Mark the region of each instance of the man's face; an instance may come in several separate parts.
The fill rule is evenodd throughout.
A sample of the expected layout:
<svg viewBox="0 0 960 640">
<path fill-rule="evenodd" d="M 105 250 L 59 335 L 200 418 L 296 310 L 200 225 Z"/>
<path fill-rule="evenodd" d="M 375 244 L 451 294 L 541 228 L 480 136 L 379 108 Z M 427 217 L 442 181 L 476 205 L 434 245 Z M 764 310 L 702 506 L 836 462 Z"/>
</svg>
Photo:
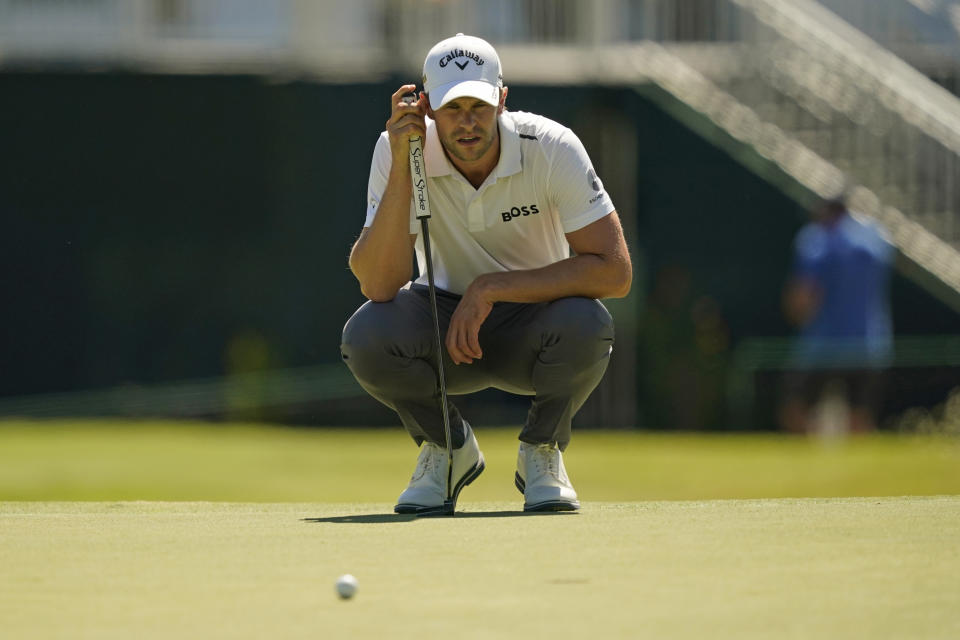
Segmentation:
<svg viewBox="0 0 960 640">
<path fill-rule="evenodd" d="M 473 97 L 464 97 L 449 101 L 431 114 L 435 122 L 439 138 L 448 154 L 463 162 L 475 162 L 482 159 L 490 152 L 498 138 L 497 116 L 503 105 L 495 106 Z"/>
</svg>

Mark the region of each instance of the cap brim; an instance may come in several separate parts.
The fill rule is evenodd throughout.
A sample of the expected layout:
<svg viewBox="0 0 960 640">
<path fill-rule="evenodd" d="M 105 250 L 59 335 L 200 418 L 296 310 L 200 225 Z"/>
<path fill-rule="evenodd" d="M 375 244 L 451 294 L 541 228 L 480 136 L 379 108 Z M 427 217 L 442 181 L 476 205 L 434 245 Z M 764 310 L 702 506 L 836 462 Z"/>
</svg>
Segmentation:
<svg viewBox="0 0 960 640">
<path fill-rule="evenodd" d="M 473 97 L 484 101 L 496 107 L 499 102 L 498 87 L 483 81 L 473 80 L 453 82 L 433 88 L 429 93 L 430 106 L 434 109 L 438 109 L 448 102 L 463 97 Z"/>
</svg>

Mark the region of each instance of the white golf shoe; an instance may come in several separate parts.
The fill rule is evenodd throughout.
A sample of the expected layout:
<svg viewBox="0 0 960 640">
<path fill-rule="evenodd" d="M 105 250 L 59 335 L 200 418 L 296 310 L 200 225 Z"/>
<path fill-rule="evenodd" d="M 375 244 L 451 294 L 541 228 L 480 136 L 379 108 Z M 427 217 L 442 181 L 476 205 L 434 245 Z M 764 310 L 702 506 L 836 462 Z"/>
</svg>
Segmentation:
<svg viewBox="0 0 960 640">
<path fill-rule="evenodd" d="M 578 497 L 567 475 L 560 450 L 555 443 L 550 443 L 534 445 L 526 443 L 520 443 L 515 480 L 516 487 L 524 494 L 524 511 L 574 511 L 580 508 Z"/>
<path fill-rule="evenodd" d="M 448 464 L 446 447 L 429 442 L 423 442 L 417 464 L 408 486 L 400 495 L 394 509 L 395 513 L 426 515 L 443 513 L 446 497 Z M 464 420 L 465 442 L 461 448 L 453 450 L 453 460 L 451 482 L 453 486 L 452 497 L 454 508 L 460 491 L 478 477 L 485 469 L 485 461 L 472 430 Z"/>
</svg>

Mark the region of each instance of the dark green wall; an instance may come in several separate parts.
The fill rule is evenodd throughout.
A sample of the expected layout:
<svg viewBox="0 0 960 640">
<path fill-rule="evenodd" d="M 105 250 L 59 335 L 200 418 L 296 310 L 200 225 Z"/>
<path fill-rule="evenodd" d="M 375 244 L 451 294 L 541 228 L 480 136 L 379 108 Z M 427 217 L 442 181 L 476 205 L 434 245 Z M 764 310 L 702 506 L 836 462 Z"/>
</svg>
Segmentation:
<svg viewBox="0 0 960 640">
<path fill-rule="evenodd" d="M 338 361 L 339 330 L 362 298 L 346 266 L 347 252 L 362 223 L 370 153 L 388 114 L 388 96 L 401 82 L 329 86 L 304 83 L 276 83 L 253 77 L 194 77 L 109 74 L 70 75 L 0 73 L 0 268 L 3 299 L 0 396 L 215 376 L 229 368 L 229 345 L 260 345 L 250 357 L 267 366 L 296 366 Z M 639 136 L 636 182 L 638 217 L 624 221 L 637 231 L 638 287 L 652 292 L 658 273 L 686 273 L 689 305 L 708 300 L 714 329 L 728 336 L 727 347 L 701 366 L 717 368 L 739 338 L 751 335 L 787 335 L 779 310 L 779 290 L 789 263 L 790 241 L 805 216 L 794 203 L 630 89 L 511 87 L 510 107 L 543 113 L 575 128 L 606 109 L 630 115 Z M 956 322 L 955 316 L 911 284 L 897 280 L 894 295 L 910 303 L 897 308 L 897 324 L 912 333 L 941 332 Z M 703 425 L 721 426 L 723 406 L 705 409 Z M 693 338 L 683 330 L 672 337 L 680 344 Z"/>
<path fill-rule="evenodd" d="M 256 330 L 268 342 L 274 364 L 291 366 L 338 359 L 338 332 L 350 310 L 362 301 L 344 266 L 348 249 L 362 222 L 368 158 L 384 119 L 385 100 L 379 86 L 269 85 L 256 78 L 85 75 L 81 76 L 0 75 L 3 115 L 0 137 L 4 146 L 0 203 L 4 216 L 3 271 L 8 276 L 4 324 L 10 345 L 1 385 L 5 394 L 215 375 L 223 370 L 226 344 L 237 333 Z"/>
</svg>

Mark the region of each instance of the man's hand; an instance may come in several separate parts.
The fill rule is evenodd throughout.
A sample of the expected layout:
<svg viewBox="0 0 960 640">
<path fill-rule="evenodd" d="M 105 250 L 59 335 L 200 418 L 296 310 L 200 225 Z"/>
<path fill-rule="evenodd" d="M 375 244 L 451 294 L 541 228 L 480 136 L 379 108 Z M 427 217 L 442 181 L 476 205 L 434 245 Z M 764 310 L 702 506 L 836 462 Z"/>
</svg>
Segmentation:
<svg viewBox="0 0 960 640">
<path fill-rule="evenodd" d="M 797 327 L 801 328 L 807 326 L 813 319 L 819 311 L 822 301 L 822 292 L 819 286 L 812 279 L 796 278 L 786 286 L 783 296 L 783 309 L 788 322 Z"/>
<path fill-rule="evenodd" d="M 372 225 L 364 228 L 352 249 L 349 261 L 350 268 L 359 281 L 362 292 L 372 301 L 385 302 L 393 299 L 400 288 L 410 280 L 416 233 L 410 233 L 410 213 L 412 189 L 408 154 L 410 146 L 409 137 L 425 136 L 424 117 L 427 101 L 422 93 L 419 100 L 410 104 L 402 99 L 416 88 L 414 84 L 401 85 L 391 96 L 391 115 L 386 123 L 391 160 L 388 178 Z"/>
<path fill-rule="evenodd" d="M 416 101 L 408 102 L 403 98 L 414 92 L 416 85 L 408 84 L 400 87 L 391 97 L 391 114 L 385 126 L 389 137 L 392 155 L 395 164 L 406 165 L 408 159 L 410 138 L 424 137 L 426 129 L 424 117 L 426 113 L 426 99 L 422 92 Z"/>
<path fill-rule="evenodd" d="M 493 308 L 493 301 L 487 299 L 483 287 L 478 285 L 479 277 L 467 290 L 452 315 L 446 336 L 445 344 L 453 362 L 457 364 L 470 364 L 476 359 L 482 358 L 482 350 L 479 343 L 479 329 Z"/>
</svg>

